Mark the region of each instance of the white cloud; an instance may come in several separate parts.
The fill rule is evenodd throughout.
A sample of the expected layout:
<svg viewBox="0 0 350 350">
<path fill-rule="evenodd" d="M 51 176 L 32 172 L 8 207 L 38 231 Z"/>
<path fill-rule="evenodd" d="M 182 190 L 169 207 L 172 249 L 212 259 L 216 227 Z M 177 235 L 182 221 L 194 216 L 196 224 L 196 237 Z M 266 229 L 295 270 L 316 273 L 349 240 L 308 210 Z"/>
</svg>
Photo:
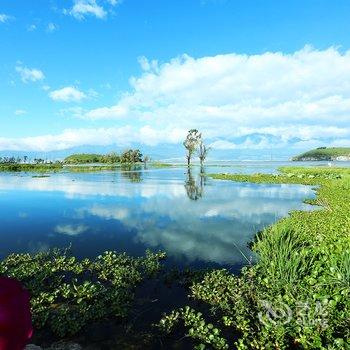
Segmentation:
<svg viewBox="0 0 350 350">
<path fill-rule="evenodd" d="M 336 139 L 338 140 L 334 140 L 330 145 L 330 147 L 350 147 L 350 139 Z"/>
<path fill-rule="evenodd" d="M 61 224 L 63 225 L 57 225 L 54 229 L 55 232 L 66 235 L 73 236 L 79 235 L 85 232 L 89 229 L 89 227 L 84 225 L 74 225 L 66 224 L 68 225 Z"/>
<path fill-rule="evenodd" d="M 109 13 L 113 15 L 113 7 L 121 4 L 123 0 L 73 0 L 73 5 L 71 9 L 67 9 L 63 10 L 64 14 L 67 14 L 72 16 L 79 20 L 84 20 L 88 16 L 93 16 L 99 19 L 105 19 Z"/>
<path fill-rule="evenodd" d="M 22 109 L 17 109 L 17 111 L 16 109 L 14 113 L 17 117 L 18 116 L 22 115 L 27 114 L 27 111 Z"/>
<path fill-rule="evenodd" d="M 116 206 L 110 207 L 99 205 L 94 205 L 90 208 L 79 211 L 83 216 L 86 212 L 90 214 L 90 215 L 97 216 L 103 218 L 107 220 L 124 220 L 130 217 L 132 213 L 130 211 L 128 208 L 123 208 Z"/>
<path fill-rule="evenodd" d="M 112 119 L 123 118 L 127 117 L 128 109 L 120 105 L 117 106 L 109 107 L 105 107 L 94 109 L 89 111 L 79 110 L 79 113 L 75 114 L 76 117 L 93 120 L 104 119 Z"/>
<path fill-rule="evenodd" d="M 234 142 L 221 139 L 216 140 L 210 144 L 211 149 L 224 150 L 247 149 L 261 149 L 282 148 L 289 147 L 305 149 L 309 148 L 313 148 L 321 146 L 332 146 L 333 142 L 322 141 L 322 137 L 338 139 L 340 137 L 348 137 L 350 140 L 350 129 L 346 127 L 342 128 L 333 126 L 316 126 L 295 125 L 288 127 L 274 127 L 252 128 L 244 127 L 236 129 L 235 136 L 240 137 L 244 137 L 244 140 Z M 346 143 L 344 138 L 339 144 L 340 146 L 345 147 L 347 142 Z M 297 138 L 303 141 L 296 141 L 291 144 L 291 140 Z"/>
<path fill-rule="evenodd" d="M 38 27 L 34 24 L 31 25 L 27 27 L 27 31 L 31 32 L 36 30 L 37 28 Z"/>
<path fill-rule="evenodd" d="M 331 145 L 335 143 L 347 144 L 350 137 L 350 51 L 342 52 L 335 48 L 319 51 L 306 46 L 303 50 L 290 54 L 268 52 L 256 55 L 228 54 L 210 57 L 194 58 L 184 55 L 161 64 L 156 60 L 148 60 L 144 57 L 138 58 L 143 71 L 141 75 L 130 79 L 131 90 L 123 93 L 116 104 L 92 109 L 80 108 L 65 110 L 65 115 L 92 120 L 116 120 L 120 123 L 131 119 L 133 125 L 116 128 L 66 130 L 57 135 L 47 135 L 30 138 L 14 139 L 4 138 L 0 140 L 1 147 L 19 146 L 30 148 L 37 144 L 41 149 L 63 149 L 83 144 L 96 145 L 116 143 L 124 145 L 125 141 L 153 145 L 164 143 L 180 143 L 187 130 L 194 127 L 201 130 L 212 147 L 218 149 L 253 149 L 294 147 L 299 148 L 309 145 Z M 69 87 L 51 92 L 50 97 L 62 100 L 79 100 L 90 96 L 89 92 L 85 93 L 78 90 L 78 94 L 71 94 L 73 87 Z M 76 140 L 69 139 L 71 134 L 75 134 Z"/>
<path fill-rule="evenodd" d="M 144 181 L 136 185 L 121 181 L 98 181 L 85 176 L 72 178 L 69 174 L 61 174 L 60 176 L 44 178 L 40 181 L 29 176 L 20 178 L 16 176 L 0 177 L 0 191 L 23 190 L 27 191 L 60 192 L 70 198 L 81 196 L 105 197 L 96 204 L 76 209 L 73 215 L 75 222 L 61 223 L 56 226 L 55 232 L 68 235 L 78 235 L 87 232 L 89 228 L 81 223 L 87 222 L 93 216 L 107 220 L 117 220 L 128 230 L 133 232 L 137 231 L 136 242 L 142 242 L 155 249 L 163 248 L 173 257 L 179 256 L 184 263 L 184 258 L 191 260 L 199 259 L 221 263 L 237 263 L 241 258 L 241 254 L 236 251 L 237 247 L 246 254 L 252 254 L 246 246 L 256 231 L 287 215 L 293 209 L 311 208 L 305 204 L 301 205 L 302 200 L 313 195 L 312 188 L 305 186 L 279 185 L 259 185 L 258 187 L 253 184 L 230 184 L 220 190 L 215 186 L 203 186 L 205 200 L 198 200 L 195 206 L 187 197 L 183 181 Z M 218 220 L 228 223 L 217 229 Z M 194 175 L 197 186 L 201 186 L 199 178 Z M 158 225 L 166 220 L 167 226 Z M 137 200 L 122 200 L 125 198 L 132 198 Z M 199 218 L 194 222 L 193 217 Z M 114 179 L 111 173 L 110 180 Z"/>
<path fill-rule="evenodd" d="M 186 129 L 176 128 L 171 128 L 159 129 L 154 126 L 147 125 L 140 127 L 133 127 L 129 125 L 120 127 L 67 129 L 60 133 L 54 135 L 50 134 L 38 136 L 16 138 L 0 137 L 0 151 L 4 150 L 19 151 L 38 151 L 47 152 L 57 150 L 64 150 L 84 145 L 101 146 L 115 145 L 119 147 L 131 147 L 134 143 L 150 146 L 155 146 L 159 144 L 181 144 L 186 134 Z M 232 141 L 221 139 L 212 142 L 210 145 L 213 149 L 223 150 L 246 149 L 265 149 L 289 147 L 300 149 L 304 149 L 322 146 L 341 146 L 345 147 L 350 145 L 350 131 L 344 138 L 337 138 L 332 141 L 322 141 L 322 139 L 312 138 L 308 140 L 297 141 L 291 144 L 288 138 L 285 139 L 276 137 L 272 139 L 267 136 L 254 137 L 250 136 L 245 137 L 243 141 Z M 63 113 L 80 113 L 80 110 L 73 110 L 69 109 Z"/>
<path fill-rule="evenodd" d="M 50 33 L 56 31 L 58 28 L 59 27 L 55 24 L 51 22 L 47 25 L 46 31 Z"/>
<path fill-rule="evenodd" d="M 64 130 L 61 134 L 36 136 L 20 138 L 10 138 L 0 137 L 0 150 L 9 150 L 44 151 L 63 150 L 78 146 L 87 145 L 94 145 L 105 146 L 115 144 L 121 147 L 131 146 L 133 142 L 137 142 L 147 145 L 151 145 L 170 142 L 173 143 L 179 143 L 184 137 L 186 133 L 185 130 L 176 129 L 158 130 L 154 129 L 149 126 L 146 126 L 140 129 L 131 127 L 127 125 L 119 128 L 77 129 L 70 129 Z"/>
<path fill-rule="evenodd" d="M 18 65 L 17 67 L 16 65 L 16 70 L 19 74 L 21 78 L 21 79 L 24 83 L 33 82 L 39 81 L 44 79 L 45 77 L 44 73 L 40 70 L 35 68 L 30 68 L 23 66 Z"/>
<path fill-rule="evenodd" d="M 260 137 L 255 140 L 249 137 L 247 137 L 243 142 L 237 143 L 232 142 L 225 140 L 218 140 L 210 144 L 211 149 L 223 150 L 246 149 L 261 149 L 280 148 L 286 146 L 286 144 L 279 140 L 271 140 L 267 137 Z"/>
<path fill-rule="evenodd" d="M 297 137 L 304 138 L 349 136 L 350 106 L 350 50 L 343 53 L 334 48 L 321 51 L 306 47 L 292 54 L 275 53 L 269 52 L 257 55 L 228 54 L 209 57 L 195 58 L 185 55 L 175 58 L 164 64 L 159 64 L 157 60 L 148 61 L 145 57 L 138 58 L 143 72 L 140 77 L 130 79 L 131 91 L 124 93 L 116 105 L 102 107 L 85 112 L 79 116 L 89 119 L 110 119 L 131 118 L 145 124 L 150 121 L 160 129 L 175 127 L 186 129 L 194 127 L 201 129 L 208 138 L 218 139 L 223 138 L 230 139 L 240 136 L 249 136 L 250 132 L 266 133 L 281 137 L 285 141 L 290 138 Z"/>
<path fill-rule="evenodd" d="M 107 13 L 104 8 L 97 3 L 96 0 L 74 0 L 74 4 L 72 8 L 68 11 L 65 12 L 80 20 L 85 19 L 86 16 L 94 16 L 97 18 L 102 19 L 106 17 Z"/>
<path fill-rule="evenodd" d="M 13 19 L 15 18 L 13 17 L 3 13 L 0 13 L 0 23 L 5 23 Z"/>
<path fill-rule="evenodd" d="M 55 101 L 72 102 L 78 102 L 86 98 L 87 97 L 85 93 L 72 86 L 68 86 L 57 90 L 52 91 L 49 93 L 49 97 L 53 100 Z"/>
<path fill-rule="evenodd" d="M 121 0 L 107 0 L 107 1 L 110 5 L 115 6 L 121 2 Z"/>
</svg>

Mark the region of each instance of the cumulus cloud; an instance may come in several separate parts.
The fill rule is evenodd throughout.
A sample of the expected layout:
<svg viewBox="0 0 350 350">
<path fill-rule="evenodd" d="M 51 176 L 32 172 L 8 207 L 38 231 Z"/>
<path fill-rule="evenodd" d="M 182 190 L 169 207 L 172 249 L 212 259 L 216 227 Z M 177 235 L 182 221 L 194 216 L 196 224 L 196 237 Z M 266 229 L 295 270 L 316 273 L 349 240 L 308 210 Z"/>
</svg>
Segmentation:
<svg viewBox="0 0 350 350">
<path fill-rule="evenodd" d="M 113 7 L 120 4 L 123 1 L 119 0 L 73 0 L 73 4 L 72 8 L 63 10 L 64 14 L 67 14 L 72 16 L 79 20 L 83 20 L 87 18 L 85 17 L 91 16 L 95 17 L 99 19 L 105 19 L 109 13 L 113 13 Z"/>
<path fill-rule="evenodd" d="M 94 16 L 97 18 L 102 19 L 106 17 L 107 13 L 103 7 L 97 4 L 96 0 L 75 0 L 73 6 L 67 13 L 80 20 L 85 19 L 86 16 Z"/>
<path fill-rule="evenodd" d="M 121 2 L 121 0 L 107 0 L 107 1 L 110 5 L 115 6 Z"/>
<path fill-rule="evenodd" d="M 330 146 L 334 145 L 334 141 L 329 142 L 328 139 L 338 140 L 338 144 L 344 147 L 350 140 L 350 129 L 346 127 L 302 125 L 291 125 L 293 126 L 279 127 L 270 127 L 254 128 L 244 127 L 238 128 L 235 132 L 235 136 L 242 140 L 234 142 L 222 139 L 218 139 L 210 144 L 211 149 L 224 150 L 249 149 L 272 149 L 290 147 L 301 149 L 312 148 L 326 145 Z M 326 137 L 327 141 L 323 141 Z M 338 139 L 342 137 L 345 139 Z"/>
<path fill-rule="evenodd" d="M 51 33 L 57 30 L 58 28 L 59 27 L 55 24 L 51 22 L 47 25 L 46 31 L 50 33 Z"/>
<path fill-rule="evenodd" d="M 32 24 L 27 27 L 27 31 L 31 32 L 36 30 L 37 28 L 38 27 L 34 24 Z"/>
<path fill-rule="evenodd" d="M 47 135 L 18 138 L 12 138 L 0 137 L 0 150 L 11 150 L 44 151 L 63 150 L 78 146 L 87 145 L 92 145 L 105 146 L 115 144 L 121 147 L 131 146 L 134 142 L 152 146 L 161 143 L 179 143 L 184 137 L 187 131 L 178 129 L 172 129 L 158 130 L 146 125 L 140 129 L 126 125 L 122 127 L 90 129 L 85 128 L 77 129 L 68 129 L 59 134 L 53 135 L 49 134 Z"/>
<path fill-rule="evenodd" d="M 283 143 L 274 143 L 266 137 L 261 137 L 256 140 L 252 140 L 249 136 L 244 141 L 240 143 L 236 143 L 225 140 L 217 140 L 214 142 L 210 144 L 210 147 L 214 149 L 223 150 L 246 149 L 263 149 L 270 148 L 273 146 L 274 148 L 283 146 Z"/>
<path fill-rule="evenodd" d="M 45 77 L 44 73 L 39 69 L 33 68 L 29 68 L 24 66 L 18 65 L 15 69 L 19 74 L 21 78 L 21 79 L 24 83 L 33 82 L 39 81 L 44 79 Z"/>
<path fill-rule="evenodd" d="M 78 102 L 86 98 L 87 97 L 85 93 L 76 88 L 72 86 L 68 86 L 57 90 L 52 91 L 49 93 L 49 97 L 53 100 L 55 101 L 72 102 Z"/>
<path fill-rule="evenodd" d="M 15 18 L 13 18 L 13 17 L 3 13 L 0 13 L 0 23 L 5 23 Z"/>
<path fill-rule="evenodd" d="M 310 47 L 306 47 L 301 50 L 290 54 L 279 52 L 268 52 L 256 55 L 228 54 L 197 58 L 184 55 L 163 63 L 143 57 L 138 59 L 143 73 L 130 79 L 130 90 L 123 92 L 116 104 L 92 109 L 76 108 L 67 112 L 72 116 L 95 121 L 102 120 L 117 121 L 121 124 L 125 120 L 131 120 L 136 127 L 127 126 L 107 129 L 107 137 L 102 136 L 103 142 L 116 142 L 115 134 L 121 137 L 117 142 L 122 145 L 126 139 L 149 145 L 156 145 L 162 143 L 180 143 L 189 128 L 197 128 L 201 130 L 213 148 L 222 150 L 283 148 L 288 147 L 302 148 L 308 145 L 319 145 L 348 144 L 350 137 L 350 51 L 342 52 L 334 47 L 324 50 L 317 50 Z M 73 144 L 80 145 L 100 145 L 100 129 L 81 129 L 65 131 L 58 135 L 49 135 L 17 140 L 3 138 L 1 142 L 2 147 L 9 145 L 28 145 L 32 139 L 39 139 L 38 145 L 47 149 L 54 147 L 61 149 Z M 73 87 L 50 92 L 50 97 L 59 100 L 81 101 L 87 95 Z M 77 136 L 77 141 L 73 143 L 68 135 L 79 133 L 86 136 Z M 55 140 L 52 146 L 48 140 Z"/>
<path fill-rule="evenodd" d="M 125 118 L 127 115 L 128 109 L 120 105 L 116 106 L 99 108 L 88 111 L 86 113 L 80 114 L 80 117 L 89 119 L 93 120 L 102 119 L 117 118 L 121 117 Z"/>
<path fill-rule="evenodd" d="M 136 119 L 143 123 L 150 121 L 159 128 L 176 126 L 185 129 L 196 127 L 201 129 L 208 138 L 219 139 L 232 139 L 256 132 L 269 134 L 283 138 L 282 143 L 291 138 L 297 137 L 308 139 L 314 137 L 349 137 L 350 103 L 350 50 L 343 53 L 333 47 L 321 51 L 307 47 L 292 54 L 286 54 L 279 52 L 268 52 L 256 55 L 228 54 L 209 57 L 195 58 L 185 55 L 161 64 L 156 60 L 149 60 L 144 57 L 138 58 L 143 71 L 142 76 L 130 78 L 131 91 L 124 93 L 116 105 L 96 108 L 79 115 L 87 119 L 119 119 L 125 117 Z"/>
</svg>

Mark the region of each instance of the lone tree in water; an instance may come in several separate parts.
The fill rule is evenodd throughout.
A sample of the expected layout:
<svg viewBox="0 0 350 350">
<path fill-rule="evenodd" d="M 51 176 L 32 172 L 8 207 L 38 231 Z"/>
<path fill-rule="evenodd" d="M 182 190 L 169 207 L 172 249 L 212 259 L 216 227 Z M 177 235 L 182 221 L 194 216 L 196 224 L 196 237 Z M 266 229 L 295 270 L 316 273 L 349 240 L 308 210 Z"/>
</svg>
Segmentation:
<svg viewBox="0 0 350 350">
<path fill-rule="evenodd" d="M 210 149 L 210 147 L 207 147 L 204 143 L 202 139 L 200 139 L 199 143 L 198 154 L 200 161 L 200 163 L 201 167 L 202 167 L 205 160 Z"/>
<path fill-rule="evenodd" d="M 196 150 L 199 143 L 201 139 L 201 133 L 199 133 L 197 129 L 193 129 L 189 130 L 186 138 L 183 144 L 187 151 L 187 156 L 186 154 L 187 161 L 187 165 L 190 166 L 191 160 L 193 154 Z"/>
</svg>

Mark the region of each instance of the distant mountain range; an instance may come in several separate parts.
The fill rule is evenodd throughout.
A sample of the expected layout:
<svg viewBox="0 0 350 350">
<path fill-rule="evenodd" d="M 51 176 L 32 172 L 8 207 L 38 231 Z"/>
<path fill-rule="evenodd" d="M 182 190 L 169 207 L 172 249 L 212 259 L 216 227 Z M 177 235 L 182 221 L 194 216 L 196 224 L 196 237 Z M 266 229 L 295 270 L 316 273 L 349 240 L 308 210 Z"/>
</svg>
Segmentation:
<svg viewBox="0 0 350 350">
<path fill-rule="evenodd" d="M 293 155 L 293 151 L 287 149 L 283 150 L 279 149 L 275 150 L 267 149 L 269 150 L 260 149 L 226 150 L 212 149 L 208 156 L 208 160 L 225 160 L 229 161 L 234 160 L 260 160 L 264 161 L 275 160 L 289 160 Z M 0 157 L 21 157 L 26 156 L 30 159 L 39 158 L 52 161 L 61 160 L 72 154 L 81 153 L 93 153 L 104 154 L 112 152 L 120 153 L 129 147 L 123 147 L 123 148 L 111 145 L 112 146 L 81 146 L 59 151 L 44 152 L 42 151 L 0 151 Z M 185 151 L 182 145 L 177 145 L 165 144 L 154 146 L 137 145 L 133 144 L 131 148 L 136 149 L 136 148 L 140 149 L 143 154 L 150 156 L 152 160 L 175 162 L 181 162 L 185 161 Z"/>
</svg>

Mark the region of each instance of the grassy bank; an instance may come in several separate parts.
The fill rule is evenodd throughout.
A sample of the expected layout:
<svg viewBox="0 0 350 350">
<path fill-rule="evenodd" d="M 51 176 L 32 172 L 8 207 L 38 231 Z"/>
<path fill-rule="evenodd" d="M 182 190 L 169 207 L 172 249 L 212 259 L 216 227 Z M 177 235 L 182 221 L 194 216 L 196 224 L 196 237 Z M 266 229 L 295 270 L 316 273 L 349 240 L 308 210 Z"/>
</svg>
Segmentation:
<svg viewBox="0 0 350 350">
<path fill-rule="evenodd" d="M 63 168 L 62 164 L 58 163 L 50 164 L 29 164 L 17 163 L 15 164 L 0 164 L 0 172 L 37 172 L 58 171 L 63 169 Z"/>
<path fill-rule="evenodd" d="M 88 172 L 109 171 L 113 171 L 118 169 L 125 170 L 137 170 L 157 168 L 166 168 L 176 166 L 168 163 L 155 162 L 151 162 L 146 164 L 142 163 L 120 163 L 97 165 L 92 165 L 84 164 L 80 165 L 79 163 L 75 164 L 71 163 L 66 165 L 60 163 L 48 164 L 21 164 L 23 163 L 15 164 L 0 164 L 0 172 L 55 172 L 63 170 L 74 172 Z"/>
<path fill-rule="evenodd" d="M 75 172 L 89 172 L 104 171 L 108 170 L 110 171 L 118 169 L 124 171 L 140 171 L 145 169 L 160 168 L 166 168 L 174 166 L 168 163 L 151 162 L 146 164 L 142 163 L 118 163 L 106 165 L 74 165 L 64 166 L 64 168 L 70 171 Z"/>
<path fill-rule="evenodd" d="M 121 167 L 118 165 L 98 165 L 94 166 L 90 165 L 72 165 L 70 166 L 65 166 L 64 169 L 65 169 L 72 172 L 91 172 L 108 171 L 112 171 L 117 169 Z"/>
<path fill-rule="evenodd" d="M 244 268 L 241 275 L 237 277 L 225 270 L 218 270 L 208 273 L 200 283 L 195 283 L 191 289 L 191 298 L 199 302 L 199 306 L 209 306 L 211 311 L 205 318 L 197 309 L 188 307 L 176 310 L 162 319 L 159 327 L 170 333 L 180 324 L 185 326 L 187 335 L 197 340 L 200 349 L 208 345 L 216 349 L 345 349 L 350 347 L 350 174 L 350 169 L 332 168 L 305 168 L 288 167 L 280 169 L 281 175 L 256 174 L 252 175 L 231 175 L 225 174 L 211 175 L 216 179 L 259 183 L 320 185 L 317 189 L 317 199 L 312 201 L 324 209 L 310 212 L 295 211 L 288 217 L 267 228 L 258 234 L 253 246 L 259 257 L 257 265 Z"/>
</svg>

